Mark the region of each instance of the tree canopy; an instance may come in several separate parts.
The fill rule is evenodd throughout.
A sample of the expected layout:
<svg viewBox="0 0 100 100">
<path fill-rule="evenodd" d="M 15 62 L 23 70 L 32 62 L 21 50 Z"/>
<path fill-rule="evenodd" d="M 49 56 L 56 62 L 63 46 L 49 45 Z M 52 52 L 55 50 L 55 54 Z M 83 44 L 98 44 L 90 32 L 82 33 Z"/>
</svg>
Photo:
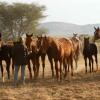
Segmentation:
<svg viewBox="0 0 100 100">
<path fill-rule="evenodd" d="M 37 4 L 32 3 L 32 4 L 19 3 L 7 4 L 9 3 L 0 2 L 0 31 L 3 33 L 7 33 L 15 35 L 17 35 L 15 34 L 20 35 L 22 33 L 33 33 L 37 31 L 38 29 L 37 27 L 41 19 L 45 17 L 43 12 L 45 11 L 45 7 L 43 6 L 41 6 Z"/>
</svg>

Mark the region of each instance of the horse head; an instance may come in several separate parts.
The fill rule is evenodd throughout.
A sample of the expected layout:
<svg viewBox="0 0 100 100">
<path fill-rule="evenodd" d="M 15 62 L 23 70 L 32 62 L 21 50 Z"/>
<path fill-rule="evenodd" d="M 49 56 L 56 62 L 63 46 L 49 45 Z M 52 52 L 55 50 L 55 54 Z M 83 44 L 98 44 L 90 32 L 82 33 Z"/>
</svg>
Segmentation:
<svg viewBox="0 0 100 100">
<path fill-rule="evenodd" d="M 37 43 L 38 50 L 43 53 L 47 53 L 46 52 L 49 46 L 49 40 L 47 36 L 38 36 L 40 37 L 36 37 L 38 38 Z"/>
<path fill-rule="evenodd" d="M 94 35 L 94 43 L 95 41 L 96 40 L 100 39 L 100 28 L 98 27 L 99 28 L 94 27 L 95 30 Z"/>
<path fill-rule="evenodd" d="M 26 45 L 28 49 L 29 51 L 30 49 L 30 45 L 32 41 L 32 38 L 33 34 L 26 34 L 25 46 Z"/>
<path fill-rule="evenodd" d="M 84 46 L 87 46 L 89 43 L 89 37 L 84 37 Z"/>
</svg>

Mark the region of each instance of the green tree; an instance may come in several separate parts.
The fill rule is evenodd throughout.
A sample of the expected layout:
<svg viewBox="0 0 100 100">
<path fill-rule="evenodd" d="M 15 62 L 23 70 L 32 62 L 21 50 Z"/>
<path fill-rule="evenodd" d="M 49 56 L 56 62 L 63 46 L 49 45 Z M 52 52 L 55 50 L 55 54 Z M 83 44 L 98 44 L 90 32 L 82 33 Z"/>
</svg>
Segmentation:
<svg viewBox="0 0 100 100">
<path fill-rule="evenodd" d="M 36 32 L 38 28 L 37 28 L 39 23 L 41 19 L 45 17 L 43 13 L 45 11 L 45 7 L 43 6 L 38 5 L 31 3 L 33 4 L 17 3 L 9 4 L 2 2 L 0 2 L 0 31 L 5 32 L 3 33 L 8 33 L 12 34 L 16 36 L 17 35 L 15 34 L 20 35 L 20 33 L 28 33 L 26 32 L 32 33 Z"/>
</svg>

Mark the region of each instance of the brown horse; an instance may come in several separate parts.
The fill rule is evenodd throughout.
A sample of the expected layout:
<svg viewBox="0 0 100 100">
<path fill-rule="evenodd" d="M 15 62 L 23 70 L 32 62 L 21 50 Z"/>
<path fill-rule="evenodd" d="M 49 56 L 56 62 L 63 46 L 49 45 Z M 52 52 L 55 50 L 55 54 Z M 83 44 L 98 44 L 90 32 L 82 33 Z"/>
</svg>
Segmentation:
<svg viewBox="0 0 100 100">
<path fill-rule="evenodd" d="M 62 77 L 62 65 L 63 63 L 65 67 L 66 66 L 65 61 L 65 60 L 69 60 L 68 58 L 70 58 L 70 60 L 71 65 L 72 73 L 71 73 L 73 76 L 73 63 L 72 54 L 73 50 L 72 52 L 72 46 L 73 46 L 71 41 L 63 38 L 61 39 L 57 39 L 50 37 L 48 37 L 44 36 L 46 37 L 41 37 L 41 41 L 38 45 L 38 47 L 42 53 L 47 53 L 51 66 L 52 72 L 52 76 L 54 76 L 53 61 L 54 59 L 55 64 L 56 76 L 58 81 L 60 79 L 61 81 Z M 60 64 L 60 66 L 58 66 L 58 61 Z M 60 70 L 60 74 L 59 72 Z M 66 70 L 66 67 L 65 68 Z"/>
<path fill-rule="evenodd" d="M 73 38 L 72 36 L 71 40 L 73 44 L 74 50 L 74 57 L 76 68 L 77 69 L 78 65 L 77 67 L 78 63 L 77 65 L 79 58 L 81 47 L 81 41 L 78 37 L 77 34 L 73 34 Z"/>
<path fill-rule="evenodd" d="M 60 38 L 59 41 L 61 42 L 62 46 L 63 48 L 64 46 L 64 58 L 63 65 L 65 69 L 65 75 L 64 77 L 66 77 L 67 73 L 66 72 L 69 71 L 70 65 L 71 67 L 71 75 L 73 75 L 73 61 L 74 53 L 74 49 L 73 44 L 71 40 L 67 38 Z"/>
<path fill-rule="evenodd" d="M 33 65 L 34 77 L 38 77 L 39 71 L 39 65 L 40 67 L 39 59 L 40 55 L 41 57 L 42 64 L 43 70 L 43 75 L 42 75 L 44 79 L 44 75 L 45 61 L 45 55 L 47 54 L 40 54 L 42 53 L 38 51 L 37 48 L 37 42 L 40 42 L 36 40 L 38 39 L 36 38 L 32 38 L 33 35 L 31 33 L 30 35 L 26 34 L 26 39 L 25 43 L 29 51 L 31 51 L 30 56 L 30 60 L 32 61 Z M 39 38 L 39 37 L 38 36 L 38 38 Z"/>
<path fill-rule="evenodd" d="M 98 27 L 99 28 L 94 27 L 95 30 L 94 35 L 94 43 L 95 41 L 96 40 L 100 39 L 100 28 Z"/>
</svg>

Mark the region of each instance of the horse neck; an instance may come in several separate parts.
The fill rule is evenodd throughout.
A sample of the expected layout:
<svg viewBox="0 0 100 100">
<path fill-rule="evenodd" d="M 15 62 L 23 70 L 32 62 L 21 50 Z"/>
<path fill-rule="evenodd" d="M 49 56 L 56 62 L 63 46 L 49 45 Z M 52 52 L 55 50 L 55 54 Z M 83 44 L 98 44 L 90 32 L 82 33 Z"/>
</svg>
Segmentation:
<svg viewBox="0 0 100 100">
<path fill-rule="evenodd" d="M 61 42 L 60 39 L 53 39 L 52 44 L 52 48 L 53 52 L 58 53 L 56 52 L 61 52 L 61 47 L 62 49 L 63 42 L 65 42 L 65 40 Z"/>
<path fill-rule="evenodd" d="M 46 46 L 44 47 L 45 49 L 49 53 L 49 52 L 54 52 L 56 48 L 56 44 L 54 38 L 51 37 L 48 37 L 45 42 L 46 42 Z M 44 45 L 43 45 L 44 46 Z M 51 54 L 51 53 L 50 54 Z"/>
<path fill-rule="evenodd" d="M 90 42 L 86 42 L 88 43 L 84 43 L 84 47 L 88 47 L 90 44 Z"/>
<path fill-rule="evenodd" d="M 56 44 L 57 40 L 53 38 L 48 38 L 48 46 L 52 47 L 56 45 L 57 43 Z"/>
<path fill-rule="evenodd" d="M 26 38 L 25 42 L 26 46 L 30 46 L 30 45 L 32 41 L 32 39 L 30 38 Z"/>
</svg>

